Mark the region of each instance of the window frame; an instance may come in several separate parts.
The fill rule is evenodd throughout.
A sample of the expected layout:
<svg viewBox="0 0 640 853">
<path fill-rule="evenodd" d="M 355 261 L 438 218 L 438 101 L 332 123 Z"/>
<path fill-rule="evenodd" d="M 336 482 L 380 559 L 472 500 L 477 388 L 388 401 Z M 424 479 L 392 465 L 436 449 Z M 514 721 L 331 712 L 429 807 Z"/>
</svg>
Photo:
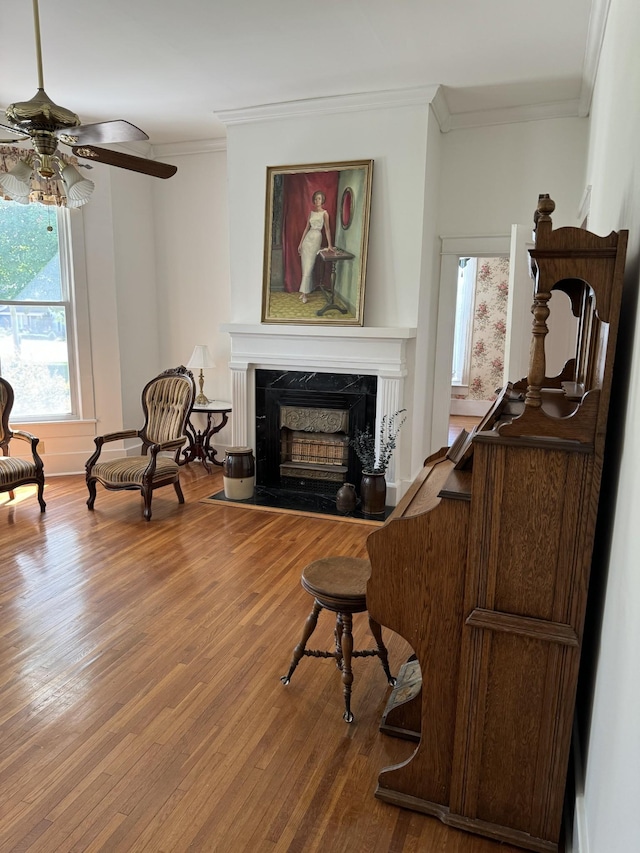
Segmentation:
<svg viewBox="0 0 640 853">
<path fill-rule="evenodd" d="M 78 247 L 84 248 L 84 231 L 81 211 L 70 211 L 66 208 L 60 207 L 55 209 L 58 232 L 58 246 L 62 297 L 61 301 L 9 300 L 0 300 L 0 304 L 25 307 L 36 306 L 63 308 L 66 326 L 69 380 L 70 412 L 44 415 L 27 414 L 12 418 L 12 422 L 20 425 L 49 423 L 60 424 L 96 419 L 91 366 L 91 347 L 87 281 L 84 251 L 74 251 Z"/>
<path fill-rule="evenodd" d="M 454 328 L 454 339 L 452 365 L 451 386 L 457 388 L 468 388 L 471 358 L 472 320 L 475 308 L 475 297 L 478 257 L 461 257 L 458 262 L 459 266 Z M 463 259 L 467 263 L 462 266 Z"/>
</svg>

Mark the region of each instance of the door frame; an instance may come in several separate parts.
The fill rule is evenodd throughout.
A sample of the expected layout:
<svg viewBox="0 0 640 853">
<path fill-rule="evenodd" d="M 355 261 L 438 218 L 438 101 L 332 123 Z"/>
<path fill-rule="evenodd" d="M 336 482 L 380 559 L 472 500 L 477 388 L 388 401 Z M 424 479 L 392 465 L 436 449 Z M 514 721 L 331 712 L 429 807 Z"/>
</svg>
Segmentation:
<svg viewBox="0 0 640 853">
<path fill-rule="evenodd" d="M 511 234 L 501 235 L 473 235 L 454 237 L 441 236 L 441 257 L 434 385 L 432 415 L 432 443 L 434 448 L 447 445 L 448 440 L 448 426 L 450 411 L 451 389 L 451 370 L 454 341 L 458 270 L 459 257 L 509 257 L 511 270 Z"/>
</svg>

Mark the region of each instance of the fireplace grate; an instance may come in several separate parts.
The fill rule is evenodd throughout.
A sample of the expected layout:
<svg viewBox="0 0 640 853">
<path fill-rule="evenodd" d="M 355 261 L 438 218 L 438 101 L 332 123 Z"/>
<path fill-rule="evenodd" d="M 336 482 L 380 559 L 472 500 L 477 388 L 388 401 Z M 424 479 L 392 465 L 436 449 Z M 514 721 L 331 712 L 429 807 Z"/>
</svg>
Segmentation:
<svg viewBox="0 0 640 853">
<path fill-rule="evenodd" d="M 310 479 L 317 481 L 326 481 L 333 484 L 345 481 L 347 471 L 349 440 L 347 436 L 342 434 L 308 432 L 284 429 L 281 434 L 281 458 L 280 471 L 281 477 Z"/>
<path fill-rule="evenodd" d="M 338 481 L 334 480 L 323 480 L 315 478 L 306 478 L 303 476 L 286 476 L 282 475 L 280 484 L 281 488 L 292 493 L 305 493 L 325 496 L 335 499 L 336 493 L 343 480 Z"/>
</svg>

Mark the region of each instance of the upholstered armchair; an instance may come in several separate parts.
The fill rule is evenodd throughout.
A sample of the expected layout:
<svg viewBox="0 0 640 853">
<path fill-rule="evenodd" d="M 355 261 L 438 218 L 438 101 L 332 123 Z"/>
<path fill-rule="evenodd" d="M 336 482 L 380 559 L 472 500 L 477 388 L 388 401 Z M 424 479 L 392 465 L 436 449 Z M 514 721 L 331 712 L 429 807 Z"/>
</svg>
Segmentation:
<svg viewBox="0 0 640 853">
<path fill-rule="evenodd" d="M 186 439 L 185 428 L 195 397 L 195 383 L 192 373 L 183 366 L 164 372 L 147 383 L 142 392 L 142 406 L 144 414 L 144 425 L 140 430 L 130 429 L 95 437 L 96 450 L 86 464 L 86 481 L 89 492 L 88 509 L 93 510 L 96 497 L 96 483 L 101 483 L 107 490 L 140 490 L 144 501 L 143 515 L 148 522 L 151 518 L 151 503 L 153 490 L 173 484 L 180 503 L 185 503 L 179 480 L 178 454 Z M 99 459 L 105 443 L 138 437 L 142 442 L 140 455 L 103 460 Z M 173 458 L 162 454 L 167 451 L 173 452 Z"/>
<path fill-rule="evenodd" d="M 14 489 L 19 486 L 32 483 L 37 484 L 38 488 L 37 495 L 41 512 L 45 511 L 46 504 L 43 498 L 45 480 L 42 460 L 37 452 L 37 446 L 39 439 L 30 433 L 22 430 L 12 430 L 9 425 L 9 419 L 14 401 L 14 392 L 12 386 L 0 376 L 0 446 L 3 454 L 0 458 L 0 492 L 9 491 L 10 499 L 14 500 Z M 31 444 L 31 458 L 23 458 L 10 455 L 10 443 L 14 438 Z"/>
</svg>

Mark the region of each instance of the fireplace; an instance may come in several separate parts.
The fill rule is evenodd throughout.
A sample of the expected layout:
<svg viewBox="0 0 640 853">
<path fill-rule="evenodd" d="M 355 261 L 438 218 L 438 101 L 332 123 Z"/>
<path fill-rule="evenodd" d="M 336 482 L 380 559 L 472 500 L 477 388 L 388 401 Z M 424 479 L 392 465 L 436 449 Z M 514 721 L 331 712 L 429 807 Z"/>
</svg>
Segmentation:
<svg viewBox="0 0 640 853">
<path fill-rule="evenodd" d="M 258 398 L 266 397 L 266 388 L 259 391 L 256 376 L 261 371 L 282 377 L 294 375 L 291 368 L 307 377 L 332 377 L 324 390 L 328 395 L 349 391 L 349 377 L 372 383 L 367 406 L 375 407 L 374 415 L 369 408 L 364 417 L 355 411 L 351 420 L 350 432 L 356 424 L 363 428 L 367 422 L 377 431 L 384 415 L 390 416 L 404 405 L 405 376 L 412 371 L 412 342 L 417 331 L 412 328 L 401 328 L 309 326 L 229 323 L 220 327 L 230 335 L 231 351 L 229 366 L 231 373 L 231 445 L 236 446 L 250 446 L 256 451 L 256 459 L 264 454 L 265 412 L 257 413 Z M 407 467 L 408 454 L 403 463 L 402 443 L 405 439 L 401 436 L 398 443 L 398 449 L 387 470 L 387 503 L 392 506 L 396 504 L 403 480 L 402 466 Z M 352 414 L 352 406 L 333 399 L 326 405 L 317 401 L 317 393 L 315 389 L 308 402 L 296 400 L 290 405 L 347 410 Z M 359 485 L 359 468 L 350 451 L 347 466 L 347 481 Z M 266 475 L 278 481 L 280 472 L 270 468 Z M 310 380 L 298 383 L 298 390 L 303 390 Z M 409 472 L 404 479 L 408 485 L 413 479 Z M 274 458 L 279 461 L 279 451 L 274 451 Z M 339 487 L 332 487 L 333 497 Z"/>
<path fill-rule="evenodd" d="M 256 443 L 256 487 L 272 490 L 310 493 L 333 496 L 344 482 L 359 483 L 361 474 L 360 463 L 349 443 L 356 429 L 362 430 L 368 425 L 373 429 L 376 413 L 377 377 L 369 375 L 265 370 L 257 369 L 255 373 Z"/>
</svg>

